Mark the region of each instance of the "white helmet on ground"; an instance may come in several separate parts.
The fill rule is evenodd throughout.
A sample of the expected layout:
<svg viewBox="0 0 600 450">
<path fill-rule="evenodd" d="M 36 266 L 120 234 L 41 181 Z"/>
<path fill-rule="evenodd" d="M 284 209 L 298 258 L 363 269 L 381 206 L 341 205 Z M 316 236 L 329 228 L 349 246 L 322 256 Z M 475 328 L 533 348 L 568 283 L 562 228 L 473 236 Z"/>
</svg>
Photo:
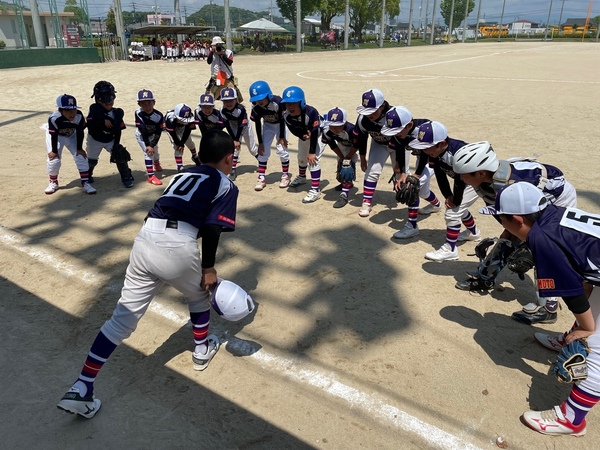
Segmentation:
<svg viewBox="0 0 600 450">
<path fill-rule="evenodd" d="M 231 281 L 223 280 L 219 278 L 218 282 L 212 293 L 211 300 L 211 305 L 218 314 L 225 319 L 231 321 L 238 321 L 244 318 L 256 308 L 251 297 L 239 286 Z"/>
<path fill-rule="evenodd" d="M 456 174 L 465 174 L 480 171 L 490 171 L 495 172 L 499 166 L 499 162 L 495 153 L 489 142 L 485 141 L 481 141 L 465 145 L 456 152 L 453 159 L 453 169 Z"/>
</svg>

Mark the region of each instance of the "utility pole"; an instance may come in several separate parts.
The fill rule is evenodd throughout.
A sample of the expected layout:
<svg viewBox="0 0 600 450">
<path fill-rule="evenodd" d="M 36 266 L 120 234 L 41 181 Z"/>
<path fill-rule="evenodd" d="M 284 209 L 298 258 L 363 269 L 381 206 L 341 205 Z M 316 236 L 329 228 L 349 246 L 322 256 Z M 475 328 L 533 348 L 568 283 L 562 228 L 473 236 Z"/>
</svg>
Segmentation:
<svg viewBox="0 0 600 450">
<path fill-rule="evenodd" d="M 562 28 L 561 24 L 562 20 L 564 6 L 565 0 L 562 0 L 562 2 L 560 14 L 558 25 L 558 35 L 561 36 L 562 34 Z M 599 28 L 600 30 L 600 27 Z"/>
<path fill-rule="evenodd" d="M 429 7 L 429 0 L 427 0 L 426 4 L 425 15 L 425 19 L 423 35 L 423 42 L 426 42 L 426 34 L 428 21 Z"/>
<path fill-rule="evenodd" d="M 450 45 L 451 41 L 451 36 L 453 24 L 454 9 L 455 5 L 455 0 L 452 0 L 451 5 L 451 11 L 448 27 L 448 33 L 447 35 L 448 41 L 447 41 Z M 467 0 L 467 4 L 468 2 L 468 0 Z"/>
<path fill-rule="evenodd" d="M 380 26 L 381 30 L 380 28 L 379 44 L 380 48 L 383 48 L 383 45 L 385 33 L 385 14 L 386 2 L 387 1 L 383 0 L 382 5 L 381 21 Z"/>
<path fill-rule="evenodd" d="M 502 41 L 501 40 L 501 36 L 503 21 L 504 17 L 505 7 L 506 0 L 503 0 L 503 4 L 502 8 L 500 24 L 499 25 L 499 29 L 498 42 Z"/>
<path fill-rule="evenodd" d="M 548 14 L 546 26 L 544 38 L 544 41 L 548 40 L 547 39 L 548 32 L 551 13 L 553 1 L 551 0 L 550 0 L 550 4 Z"/>
<path fill-rule="evenodd" d="M 434 39 L 435 31 L 434 33 L 435 21 L 435 15 L 437 7 L 437 0 L 434 0 L 432 15 L 431 26 L 431 32 L 430 41 L 430 45 L 433 45 L 434 43 Z"/>
<path fill-rule="evenodd" d="M 462 43 L 465 43 L 466 39 L 466 33 L 468 26 L 468 22 L 467 20 L 468 16 L 468 12 L 469 0 L 465 0 L 465 12 L 464 25 L 462 37 Z"/>
<path fill-rule="evenodd" d="M 407 45 L 410 46 L 411 44 L 411 40 L 413 28 L 412 26 L 413 18 L 413 4 L 414 0 L 410 0 L 409 20 L 408 34 Z"/>
<path fill-rule="evenodd" d="M 477 15 L 477 20 L 475 34 L 475 42 L 477 42 L 479 31 L 480 16 L 482 3 L 483 3 L 483 0 L 479 0 L 478 10 Z"/>
</svg>

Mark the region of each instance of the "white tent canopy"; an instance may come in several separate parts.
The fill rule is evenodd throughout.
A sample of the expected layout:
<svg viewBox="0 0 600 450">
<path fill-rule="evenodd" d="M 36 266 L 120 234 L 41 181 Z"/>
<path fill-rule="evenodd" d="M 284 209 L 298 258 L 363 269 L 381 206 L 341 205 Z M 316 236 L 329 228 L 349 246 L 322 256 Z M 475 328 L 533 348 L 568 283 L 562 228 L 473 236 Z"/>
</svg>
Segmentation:
<svg viewBox="0 0 600 450">
<path fill-rule="evenodd" d="M 257 20 L 256 20 L 240 26 L 239 29 L 250 31 L 258 31 L 278 33 L 292 33 L 284 28 L 266 19 L 262 18 Z"/>
</svg>

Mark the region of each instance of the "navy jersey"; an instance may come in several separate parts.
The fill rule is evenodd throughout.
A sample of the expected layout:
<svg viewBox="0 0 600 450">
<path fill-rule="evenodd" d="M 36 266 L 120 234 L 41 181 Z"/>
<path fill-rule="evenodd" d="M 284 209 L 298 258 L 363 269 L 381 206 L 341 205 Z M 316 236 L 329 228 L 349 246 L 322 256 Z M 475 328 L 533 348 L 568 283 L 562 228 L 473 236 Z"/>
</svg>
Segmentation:
<svg viewBox="0 0 600 450">
<path fill-rule="evenodd" d="M 386 122 L 386 114 L 392 107 L 386 104 L 386 107 L 383 111 L 380 118 L 375 122 L 370 120 L 367 116 L 361 115 L 358 117 L 353 134 L 353 146 L 358 149 L 360 155 L 366 155 L 367 149 L 367 141 L 369 136 L 371 136 L 372 140 L 383 145 L 388 145 L 391 138 L 390 136 L 381 135 L 381 130 Z"/>
<path fill-rule="evenodd" d="M 223 231 L 233 231 L 235 227 L 237 200 L 239 191 L 236 185 L 221 172 L 214 168 L 206 165 L 189 168 L 186 172 L 176 174 L 163 193 L 148 213 L 147 217 L 162 219 L 168 219 L 186 222 L 201 230 L 204 225 L 216 225 L 221 227 Z"/>
<path fill-rule="evenodd" d="M 413 124 L 406 137 L 400 138 L 393 135 L 388 143 L 389 148 L 395 151 L 396 155 L 396 160 L 399 165 L 401 174 L 402 173 L 406 172 L 407 168 L 405 166 L 405 152 L 411 150 L 408 146 L 410 142 L 418 137 L 418 127 L 425 123 L 430 122 L 429 119 L 422 118 L 418 119 L 412 119 Z M 413 153 L 419 156 L 417 160 L 417 165 L 415 170 L 415 174 L 421 175 L 423 172 L 428 162 L 428 157 L 421 157 L 421 151 L 413 151 Z"/>
<path fill-rule="evenodd" d="M 58 140 L 59 136 L 71 136 L 76 133 L 77 150 L 82 150 L 84 135 L 84 130 L 87 126 L 86 121 L 82 113 L 78 110 L 74 119 L 70 121 L 62 115 L 60 111 L 56 111 L 49 115 L 48 120 L 48 132 L 51 136 L 52 150 L 55 154 L 58 149 Z"/>
<path fill-rule="evenodd" d="M 164 116 L 159 110 L 153 110 L 151 114 L 144 112 L 142 108 L 138 108 L 135 112 L 135 122 L 137 129 L 143 140 L 146 146 L 155 147 L 158 143 L 164 128 Z"/>
<path fill-rule="evenodd" d="M 453 195 L 453 203 L 457 205 L 462 204 L 462 198 L 466 185 L 459 175 L 454 173 L 453 168 L 453 164 L 454 156 L 458 150 L 468 143 L 457 139 L 447 138 L 447 149 L 436 158 L 429 158 L 430 163 L 433 167 L 440 190 L 445 199 Z M 454 179 L 454 183 L 453 190 L 450 186 L 448 178 Z"/>
<path fill-rule="evenodd" d="M 323 143 L 329 145 L 330 148 L 333 149 L 341 147 L 350 149 L 353 145 L 352 138 L 354 130 L 354 125 L 349 122 L 346 122 L 343 131 L 338 135 L 334 134 L 328 127 L 325 128 L 323 133 L 321 139 Z"/>
<path fill-rule="evenodd" d="M 261 119 L 266 123 L 275 124 L 279 124 L 279 138 L 284 137 L 285 135 L 285 123 L 283 119 L 283 112 L 286 108 L 281 106 L 281 97 L 273 94 L 267 106 L 263 107 L 253 102 L 250 118 L 255 124 L 258 142 L 262 144 L 262 128 Z"/>
<path fill-rule="evenodd" d="M 126 128 L 124 121 L 124 111 L 120 108 L 113 108 L 108 112 L 104 107 L 97 103 L 95 103 L 90 106 L 87 118 L 88 128 L 89 135 L 95 140 L 102 143 L 108 143 L 114 139 L 117 145 L 121 135 L 121 131 Z M 110 128 L 106 127 L 105 121 L 107 120 L 111 121 L 112 127 Z"/>
<path fill-rule="evenodd" d="M 316 152 L 317 146 L 320 135 L 320 117 L 318 112 L 313 106 L 307 105 L 302 110 L 300 114 L 296 116 L 292 116 L 286 111 L 283 113 L 284 121 L 290 132 L 292 134 L 300 139 L 300 140 L 305 141 L 305 137 L 309 131 L 310 133 L 310 139 L 309 154 L 315 154 Z"/>
<path fill-rule="evenodd" d="M 213 109 L 213 111 L 210 115 L 206 115 L 202 112 L 200 107 L 198 106 L 195 111 L 194 115 L 195 119 L 195 122 L 198 126 L 203 136 L 207 131 L 212 130 L 222 130 L 225 126 L 223 118 L 221 114 L 217 109 Z"/>
<path fill-rule="evenodd" d="M 221 114 L 226 128 L 233 140 L 239 142 L 244 131 L 248 124 L 248 117 L 246 109 L 243 105 L 237 103 L 233 109 L 229 110 L 224 107 L 221 110 Z"/>
<path fill-rule="evenodd" d="M 581 281 L 586 281 L 593 285 L 600 286 L 600 214 L 589 213 L 573 208 L 565 208 L 549 205 L 533 226 L 526 239 L 527 244 L 533 254 L 537 272 L 537 279 L 539 295 L 543 297 L 559 296 L 563 297 L 577 296 L 584 293 Z"/>
<path fill-rule="evenodd" d="M 166 113 L 164 120 L 165 130 L 168 132 L 176 146 L 183 146 L 189 137 L 191 133 L 196 127 L 195 122 L 187 123 L 180 123 L 177 119 L 176 113 L 172 110 Z"/>
<path fill-rule="evenodd" d="M 500 166 L 494 175 L 494 182 L 490 184 L 484 182 L 475 190 L 479 196 L 483 198 L 484 202 L 489 205 L 494 204 L 497 192 L 504 185 L 522 181 L 527 182 L 539 187 L 550 202 L 554 203 L 559 196 L 563 193 L 565 180 L 563 173 L 557 168 L 551 165 L 543 164 L 534 161 L 516 158 L 500 161 Z"/>
</svg>

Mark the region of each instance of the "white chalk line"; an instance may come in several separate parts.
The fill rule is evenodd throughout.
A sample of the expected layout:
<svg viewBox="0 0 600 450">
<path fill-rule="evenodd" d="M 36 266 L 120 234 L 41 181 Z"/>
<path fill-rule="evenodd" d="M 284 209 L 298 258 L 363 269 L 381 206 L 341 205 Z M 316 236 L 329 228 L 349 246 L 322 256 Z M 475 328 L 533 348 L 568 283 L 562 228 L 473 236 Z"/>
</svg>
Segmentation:
<svg viewBox="0 0 600 450">
<path fill-rule="evenodd" d="M 352 409 L 359 410 L 375 420 L 416 435 L 422 439 L 441 448 L 448 449 L 470 449 L 475 450 L 480 448 L 435 426 L 428 424 L 392 405 L 375 395 L 365 393 L 336 379 L 334 374 L 326 375 L 314 370 L 306 369 L 305 365 L 290 359 L 276 356 L 261 349 L 246 356 L 255 360 L 265 369 L 278 373 L 295 382 L 316 388 L 344 402 Z M 103 281 L 103 277 L 79 267 L 74 263 L 60 261 L 51 250 L 46 249 L 43 245 L 30 246 L 25 243 L 26 239 L 17 233 L 0 225 L 0 242 L 33 258 L 37 261 L 69 277 L 73 277 L 87 284 L 97 284 Z M 180 314 L 167 306 L 154 299 L 149 309 L 155 313 L 180 326 L 190 321 L 186 314 Z M 241 353 L 247 352 L 248 347 L 245 341 L 230 335 L 228 346 Z M 117 284 L 111 288 L 117 289 Z"/>
</svg>

